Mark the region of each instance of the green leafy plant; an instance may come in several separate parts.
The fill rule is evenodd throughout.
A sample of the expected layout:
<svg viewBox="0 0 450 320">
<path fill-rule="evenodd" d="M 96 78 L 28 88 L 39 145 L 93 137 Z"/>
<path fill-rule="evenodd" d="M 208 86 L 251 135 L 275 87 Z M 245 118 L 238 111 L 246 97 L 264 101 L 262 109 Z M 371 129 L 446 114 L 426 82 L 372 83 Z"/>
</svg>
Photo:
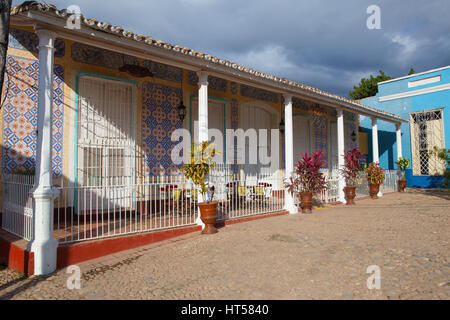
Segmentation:
<svg viewBox="0 0 450 320">
<path fill-rule="evenodd" d="M 405 180 L 405 170 L 410 167 L 410 160 L 403 157 L 400 157 L 397 162 L 394 162 L 397 164 L 401 171 L 402 177 L 401 175 L 401 180 Z"/>
<path fill-rule="evenodd" d="M 206 199 L 206 194 L 210 189 L 207 180 L 208 174 L 209 176 L 210 169 L 215 168 L 214 157 L 218 152 L 212 147 L 214 146 L 207 141 L 205 141 L 198 144 L 192 144 L 191 149 L 190 158 L 190 162 L 185 164 L 181 167 L 181 171 L 187 179 L 191 179 L 193 183 L 197 186 L 204 199 Z"/>
<path fill-rule="evenodd" d="M 369 164 L 369 165 L 366 169 L 366 177 L 369 183 L 372 184 L 383 184 L 385 179 L 385 173 L 384 171 L 377 162 L 373 162 Z"/>
<path fill-rule="evenodd" d="M 370 79 L 362 78 L 358 86 L 354 86 L 352 91 L 349 92 L 349 98 L 356 100 L 374 96 L 378 93 L 378 83 L 384 81 L 392 79 L 391 77 L 386 75 L 383 71 L 379 70 L 379 75 L 374 76 L 370 75 Z"/>
</svg>

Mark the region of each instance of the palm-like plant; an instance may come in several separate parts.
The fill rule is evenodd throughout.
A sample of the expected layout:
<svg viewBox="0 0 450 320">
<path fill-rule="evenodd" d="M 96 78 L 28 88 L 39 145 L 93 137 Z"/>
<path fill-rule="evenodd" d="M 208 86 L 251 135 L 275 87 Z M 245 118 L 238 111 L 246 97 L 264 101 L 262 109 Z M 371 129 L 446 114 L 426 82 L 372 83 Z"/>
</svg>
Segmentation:
<svg viewBox="0 0 450 320">
<path fill-rule="evenodd" d="M 402 180 L 405 180 L 405 171 L 410 165 L 410 160 L 407 159 L 403 157 L 400 157 L 397 162 L 394 162 L 397 164 L 401 171 L 402 176 L 401 177 Z"/>
<path fill-rule="evenodd" d="M 190 162 L 185 164 L 181 168 L 181 170 L 187 179 L 191 179 L 193 183 L 197 186 L 204 199 L 206 199 L 205 196 L 210 189 L 207 178 L 211 169 L 215 167 L 214 157 L 217 152 L 213 147 L 214 146 L 207 141 L 205 141 L 198 144 L 192 144 L 190 158 Z"/>
</svg>

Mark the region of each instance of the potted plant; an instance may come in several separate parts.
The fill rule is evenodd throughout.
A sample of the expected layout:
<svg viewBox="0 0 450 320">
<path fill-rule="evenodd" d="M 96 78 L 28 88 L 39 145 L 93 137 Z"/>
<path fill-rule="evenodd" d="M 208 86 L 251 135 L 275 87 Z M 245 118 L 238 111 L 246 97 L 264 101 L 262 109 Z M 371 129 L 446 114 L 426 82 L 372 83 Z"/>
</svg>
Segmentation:
<svg viewBox="0 0 450 320">
<path fill-rule="evenodd" d="M 217 232 L 217 230 L 214 225 L 217 218 L 217 209 L 218 201 L 212 201 L 212 197 L 208 197 L 208 192 L 210 189 L 207 179 L 210 169 L 215 167 L 214 158 L 216 151 L 208 141 L 204 141 L 198 145 L 192 145 L 191 152 L 190 162 L 185 164 L 181 167 L 181 171 L 187 179 L 191 179 L 198 190 L 201 193 L 203 202 L 199 202 L 198 205 L 200 209 L 200 217 L 205 226 L 201 234 L 213 234 Z"/>
<path fill-rule="evenodd" d="M 284 181 L 284 185 L 288 192 L 289 192 L 295 196 L 300 196 L 302 209 L 302 213 L 311 213 L 312 207 L 312 198 L 314 194 L 321 192 L 327 188 L 327 185 L 324 174 L 320 170 L 324 163 L 322 151 L 316 151 L 308 156 L 308 153 L 302 154 L 302 159 L 298 161 L 295 170 L 289 178 Z"/>
<path fill-rule="evenodd" d="M 410 160 L 407 159 L 403 157 L 400 157 L 396 163 L 401 172 L 401 176 L 399 180 L 398 181 L 398 187 L 400 192 L 405 192 L 405 190 L 407 182 L 405 178 L 405 171 L 410 165 Z"/>
<path fill-rule="evenodd" d="M 345 153 L 345 163 L 342 169 L 340 170 L 346 181 L 346 186 L 344 190 L 347 201 L 346 205 L 351 205 L 355 204 L 354 199 L 356 196 L 356 180 L 360 171 L 362 171 L 362 167 L 360 162 L 362 155 L 359 149 L 354 148 Z"/>
<path fill-rule="evenodd" d="M 368 181 L 369 185 L 370 195 L 372 199 L 378 199 L 378 196 L 380 184 L 384 184 L 385 175 L 384 170 L 380 167 L 379 163 L 373 162 L 371 163 L 370 163 L 366 170 L 366 177 Z"/>
</svg>

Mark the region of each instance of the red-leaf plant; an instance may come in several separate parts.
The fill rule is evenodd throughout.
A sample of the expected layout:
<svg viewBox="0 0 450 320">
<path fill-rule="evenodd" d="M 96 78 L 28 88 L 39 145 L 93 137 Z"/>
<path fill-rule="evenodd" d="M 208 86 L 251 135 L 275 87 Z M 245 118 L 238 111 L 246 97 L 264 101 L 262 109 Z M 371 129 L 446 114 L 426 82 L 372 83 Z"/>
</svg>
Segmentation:
<svg viewBox="0 0 450 320">
<path fill-rule="evenodd" d="M 346 181 L 346 186 L 355 186 L 356 182 L 359 172 L 363 170 L 361 163 L 362 154 L 360 150 L 356 148 L 354 148 L 346 152 L 344 157 L 345 159 L 345 163 L 342 169 L 340 169 L 341 174 L 343 175 Z"/>
<path fill-rule="evenodd" d="M 298 161 L 296 168 L 291 177 L 284 181 L 284 187 L 292 194 L 297 194 L 303 192 L 310 192 L 314 194 L 321 192 L 327 188 L 327 183 L 324 174 L 319 170 L 324 166 L 323 151 L 316 151 L 313 153 L 308 155 L 308 153 L 302 154 L 302 159 Z"/>
</svg>

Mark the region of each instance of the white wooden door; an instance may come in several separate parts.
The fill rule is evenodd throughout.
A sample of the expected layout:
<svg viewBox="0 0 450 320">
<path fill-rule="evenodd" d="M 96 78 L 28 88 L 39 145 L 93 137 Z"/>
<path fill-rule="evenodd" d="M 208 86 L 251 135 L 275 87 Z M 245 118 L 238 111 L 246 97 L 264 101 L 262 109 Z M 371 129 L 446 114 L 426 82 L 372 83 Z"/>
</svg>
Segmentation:
<svg viewBox="0 0 450 320">
<path fill-rule="evenodd" d="M 272 150 L 271 141 L 271 129 L 276 129 L 276 119 L 273 113 L 259 106 L 245 106 L 241 113 L 242 117 L 242 124 L 243 130 L 255 129 L 258 137 L 257 146 L 257 164 L 250 164 L 249 158 L 249 154 L 251 151 L 249 139 L 245 138 L 245 164 L 242 165 L 241 178 L 246 180 L 248 182 L 262 175 L 261 174 L 269 176 L 274 174 L 279 168 L 275 168 L 270 172 L 272 166 L 263 164 L 259 154 L 264 153 L 270 156 L 274 152 L 279 153 L 279 150 Z M 267 129 L 267 140 L 263 140 L 259 139 L 259 129 Z"/>
<path fill-rule="evenodd" d="M 78 119 L 77 127 L 78 131 L 78 141 L 77 182 L 79 189 L 77 196 L 77 203 L 78 211 L 85 212 L 91 210 L 102 211 L 129 208 L 134 205 L 135 158 L 134 121 L 132 102 L 132 85 L 116 81 L 110 81 L 92 77 L 82 77 L 79 82 Z"/>
</svg>

